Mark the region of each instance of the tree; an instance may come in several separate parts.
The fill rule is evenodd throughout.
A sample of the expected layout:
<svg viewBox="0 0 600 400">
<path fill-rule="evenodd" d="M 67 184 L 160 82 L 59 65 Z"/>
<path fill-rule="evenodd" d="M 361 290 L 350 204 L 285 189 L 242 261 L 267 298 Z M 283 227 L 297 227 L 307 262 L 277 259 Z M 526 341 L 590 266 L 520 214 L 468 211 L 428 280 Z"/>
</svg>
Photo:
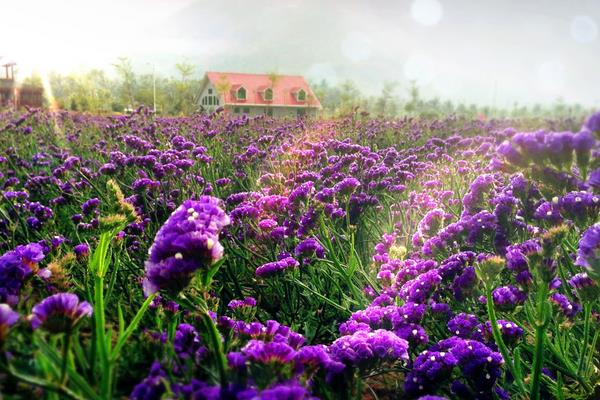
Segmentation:
<svg viewBox="0 0 600 400">
<path fill-rule="evenodd" d="M 117 63 L 113 64 L 119 75 L 121 80 L 121 96 L 124 101 L 128 106 L 130 108 L 134 108 L 136 105 L 135 97 L 137 84 L 136 79 L 136 75 L 133 69 L 131 62 L 128 58 L 124 57 L 120 57 Z"/>
<path fill-rule="evenodd" d="M 196 66 L 187 62 L 176 63 L 175 66 L 179 74 L 179 79 L 176 83 L 177 101 L 179 112 L 186 114 L 190 114 L 196 110 L 200 94 L 200 81 L 193 79 L 195 72 Z"/>
<path fill-rule="evenodd" d="M 381 95 L 376 99 L 375 104 L 375 112 L 382 116 L 392 116 L 396 115 L 397 111 L 397 102 L 395 97 L 394 92 L 399 83 L 391 81 L 385 81 L 382 88 Z"/>
<path fill-rule="evenodd" d="M 361 93 L 356 87 L 353 81 L 347 80 L 341 84 L 340 89 L 340 103 L 338 113 L 343 115 L 350 114 L 354 113 L 356 108 L 360 104 L 361 98 Z"/>
</svg>

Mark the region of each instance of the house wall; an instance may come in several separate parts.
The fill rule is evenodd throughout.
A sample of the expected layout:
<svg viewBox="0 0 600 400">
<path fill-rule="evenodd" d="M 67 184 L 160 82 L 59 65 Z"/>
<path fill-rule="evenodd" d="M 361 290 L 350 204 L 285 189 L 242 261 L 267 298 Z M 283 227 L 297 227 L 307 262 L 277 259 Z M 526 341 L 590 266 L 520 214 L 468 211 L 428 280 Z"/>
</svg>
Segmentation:
<svg viewBox="0 0 600 400">
<path fill-rule="evenodd" d="M 282 107 L 269 107 L 272 111 L 272 116 L 276 118 L 296 118 L 298 115 L 298 109 L 304 110 L 306 116 L 311 117 L 315 117 L 317 114 L 317 109 L 315 108 Z M 244 105 L 237 106 L 229 105 L 225 108 L 233 115 L 240 115 L 247 114 L 251 116 L 260 115 L 266 114 L 268 107 L 256 106 L 242 106 Z M 238 112 L 236 114 L 236 108 Z"/>
<path fill-rule="evenodd" d="M 208 81 L 203 90 L 199 99 L 199 104 L 202 108 L 208 112 L 212 111 L 221 105 L 222 105 L 222 100 L 217 91 L 210 81 Z M 208 99 L 209 97 L 213 97 L 212 106 Z M 219 99 L 218 100 L 218 104 L 215 104 L 215 100 Z M 212 91 L 212 94 L 208 93 Z"/>
</svg>

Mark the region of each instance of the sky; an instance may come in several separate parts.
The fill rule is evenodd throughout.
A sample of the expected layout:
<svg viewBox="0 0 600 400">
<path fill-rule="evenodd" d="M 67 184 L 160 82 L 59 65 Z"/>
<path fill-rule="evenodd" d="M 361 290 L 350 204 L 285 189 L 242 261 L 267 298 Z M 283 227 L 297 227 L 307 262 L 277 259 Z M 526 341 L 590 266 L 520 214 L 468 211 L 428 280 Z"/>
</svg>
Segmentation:
<svg viewBox="0 0 600 400">
<path fill-rule="evenodd" d="M 186 61 L 196 65 L 199 78 L 205 70 L 300 74 L 312 81 L 326 80 L 335 84 L 351 78 L 364 93 L 375 95 L 380 92 L 384 81 L 397 81 L 399 94 L 405 94 L 411 80 L 415 80 L 425 95 L 469 103 L 506 107 L 515 104 L 552 103 L 558 100 L 600 108 L 600 0 L 212 0 L 0 0 L 0 63 L 16 61 L 21 78 L 35 71 L 43 75 L 51 71 L 67 73 L 99 68 L 109 71 L 119 57 L 129 57 L 139 73 L 175 74 L 174 63 Z"/>
</svg>

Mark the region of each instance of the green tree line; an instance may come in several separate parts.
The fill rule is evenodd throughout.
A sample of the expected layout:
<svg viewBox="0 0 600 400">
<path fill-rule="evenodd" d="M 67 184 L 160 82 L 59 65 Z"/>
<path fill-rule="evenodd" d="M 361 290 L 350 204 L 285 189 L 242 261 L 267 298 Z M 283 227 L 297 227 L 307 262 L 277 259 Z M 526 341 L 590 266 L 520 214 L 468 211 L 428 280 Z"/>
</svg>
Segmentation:
<svg viewBox="0 0 600 400">
<path fill-rule="evenodd" d="M 104 70 L 92 69 L 79 73 L 62 74 L 55 72 L 49 74 L 48 79 L 55 104 L 58 108 L 76 111 L 99 113 L 124 112 L 142 105 L 152 108 L 156 106 L 157 112 L 167 115 L 186 115 L 200 111 L 199 103 L 200 87 L 203 75 L 198 67 L 188 62 L 175 63 L 175 75 L 167 77 L 161 74 L 136 72 L 130 60 L 126 58 L 120 58 L 113 65 L 114 74 L 110 75 Z M 413 82 L 383 81 L 378 95 L 365 95 L 352 80 L 346 80 L 334 85 L 323 79 L 318 82 L 311 82 L 311 86 L 323 107 L 322 115 L 327 118 L 352 114 L 375 117 L 388 117 L 411 116 L 434 117 L 454 114 L 460 116 L 479 118 L 522 117 L 581 117 L 595 110 L 576 104 L 568 104 L 559 98 L 549 104 L 524 105 L 516 103 L 507 108 L 492 107 L 441 99 L 437 97 L 429 98 L 424 97 L 419 87 Z M 42 79 L 34 75 L 24 79 L 23 84 L 40 85 Z M 275 79 L 278 75 L 272 72 L 269 79 Z"/>
</svg>

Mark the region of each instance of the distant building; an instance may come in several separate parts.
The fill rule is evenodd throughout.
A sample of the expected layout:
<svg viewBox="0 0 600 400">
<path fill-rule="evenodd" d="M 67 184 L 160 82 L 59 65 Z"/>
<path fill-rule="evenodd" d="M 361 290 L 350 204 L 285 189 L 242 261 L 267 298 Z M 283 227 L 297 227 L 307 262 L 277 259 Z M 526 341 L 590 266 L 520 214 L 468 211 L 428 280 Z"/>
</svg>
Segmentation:
<svg viewBox="0 0 600 400">
<path fill-rule="evenodd" d="M 43 90 L 41 87 L 25 85 L 21 87 L 17 86 L 14 76 L 14 63 L 10 63 L 2 65 L 5 69 L 4 76 L 0 76 L 0 108 L 11 107 L 9 108 L 32 107 L 42 107 L 43 103 Z"/>
<path fill-rule="evenodd" d="M 309 116 L 314 117 L 322 107 L 318 99 L 302 76 L 216 72 L 207 72 L 201 85 L 200 105 L 203 110 L 210 112 L 221 106 L 228 112 L 232 114 L 265 115 L 276 117 L 290 117 Z"/>
</svg>

